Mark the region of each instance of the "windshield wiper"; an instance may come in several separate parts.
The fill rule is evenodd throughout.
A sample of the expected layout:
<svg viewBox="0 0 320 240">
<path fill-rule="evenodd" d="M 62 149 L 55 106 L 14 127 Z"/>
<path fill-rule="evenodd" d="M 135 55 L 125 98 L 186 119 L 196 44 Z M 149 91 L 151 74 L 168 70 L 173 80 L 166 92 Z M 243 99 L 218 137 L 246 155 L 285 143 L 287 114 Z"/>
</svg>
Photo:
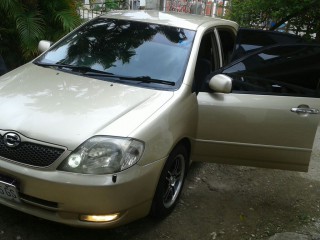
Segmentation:
<svg viewBox="0 0 320 240">
<path fill-rule="evenodd" d="M 175 82 L 157 79 L 152 78 L 149 76 L 144 76 L 134 77 L 118 75 L 111 73 L 90 68 L 91 67 L 81 66 L 71 65 L 59 63 L 48 63 L 34 62 L 34 64 L 45 67 L 49 67 L 66 68 L 70 69 L 74 71 L 77 71 L 86 76 L 92 76 L 109 77 L 116 78 L 121 80 L 136 81 L 146 83 L 153 83 L 169 85 L 174 86 Z"/>
<path fill-rule="evenodd" d="M 169 85 L 174 86 L 175 84 L 175 82 L 158 79 L 151 78 L 150 76 L 144 76 L 134 77 L 118 75 L 113 74 L 111 77 L 120 79 L 121 80 L 136 81 L 146 83 L 153 83 Z M 103 72 L 102 74 L 93 72 L 93 73 L 88 72 L 83 75 L 96 76 L 103 76 Z M 110 74 L 105 74 L 108 76 L 110 76 Z"/>
<path fill-rule="evenodd" d="M 91 73 L 98 74 L 104 76 L 111 76 L 115 74 L 111 73 L 94 69 L 91 68 L 86 66 L 79 66 L 66 64 L 56 63 L 45 63 L 35 62 L 33 63 L 39 66 L 48 67 L 66 68 L 70 69 L 74 71 L 75 70 L 83 74 L 87 74 Z"/>
</svg>

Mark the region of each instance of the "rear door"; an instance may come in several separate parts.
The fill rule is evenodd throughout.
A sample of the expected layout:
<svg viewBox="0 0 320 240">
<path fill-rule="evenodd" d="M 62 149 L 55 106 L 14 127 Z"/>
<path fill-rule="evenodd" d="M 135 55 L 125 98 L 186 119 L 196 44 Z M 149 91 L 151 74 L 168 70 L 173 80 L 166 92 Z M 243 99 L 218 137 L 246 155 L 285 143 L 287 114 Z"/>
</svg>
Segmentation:
<svg viewBox="0 0 320 240">
<path fill-rule="evenodd" d="M 319 122 L 320 96 L 320 45 L 313 45 L 292 43 L 284 45 L 275 44 L 268 46 L 261 46 L 255 50 L 242 47 L 246 53 L 241 55 L 233 55 L 233 62 L 223 69 L 211 74 L 222 73 L 232 77 L 233 81 L 232 94 L 215 93 L 206 88 L 202 89 L 198 95 L 198 129 L 193 156 L 194 160 L 273 168 L 303 171 L 307 171 L 316 130 Z"/>
</svg>

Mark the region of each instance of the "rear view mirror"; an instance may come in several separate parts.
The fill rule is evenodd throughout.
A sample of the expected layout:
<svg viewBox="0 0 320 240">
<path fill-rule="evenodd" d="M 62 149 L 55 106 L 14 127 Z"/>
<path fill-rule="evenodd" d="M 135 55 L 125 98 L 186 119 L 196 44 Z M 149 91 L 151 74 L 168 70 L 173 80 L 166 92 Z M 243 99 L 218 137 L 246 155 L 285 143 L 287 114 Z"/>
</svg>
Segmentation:
<svg viewBox="0 0 320 240">
<path fill-rule="evenodd" d="M 215 92 L 226 93 L 230 93 L 232 89 L 232 80 L 229 76 L 222 74 L 217 74 L 210 79 L 209 84 L 210 89 L 214 90 Z"/>
<path fill-rule="evenodd" d="M 38 50 L 42 53 L 48 50 L 52 44 L 52 42 L 45 40 L 41 40 L 38 45 Z"/>
</svg>

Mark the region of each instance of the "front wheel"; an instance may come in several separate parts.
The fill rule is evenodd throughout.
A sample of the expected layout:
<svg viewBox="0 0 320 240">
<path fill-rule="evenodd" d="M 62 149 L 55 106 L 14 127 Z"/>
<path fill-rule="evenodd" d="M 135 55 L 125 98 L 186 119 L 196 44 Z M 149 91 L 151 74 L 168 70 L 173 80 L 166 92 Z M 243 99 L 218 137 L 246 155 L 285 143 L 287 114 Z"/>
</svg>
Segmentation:
<svg viewBox="0 0 320 240">
<path fill-rule="evenodd" d="M 162 171 L 156 191 L 153 201 L 151 212 L 151 215 L 155 217 L 162 218 L 170 214 L 176 205 L 182 189 L 185 179 L 188 161 L 188 153 L 186 149 L 183 145 L 179 145 L 175 147 L 169 156 L 165 165 Z"/>
</svg>

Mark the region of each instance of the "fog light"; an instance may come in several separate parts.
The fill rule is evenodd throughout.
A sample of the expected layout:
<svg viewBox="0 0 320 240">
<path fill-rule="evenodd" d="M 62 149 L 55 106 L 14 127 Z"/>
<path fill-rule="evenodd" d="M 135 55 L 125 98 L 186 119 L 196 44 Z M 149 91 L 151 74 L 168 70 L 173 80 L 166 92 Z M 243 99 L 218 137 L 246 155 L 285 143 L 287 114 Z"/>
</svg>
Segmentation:
<svg viewBox="0 0 320 240">
<path fill-rule="evenodd" d="M 118 213 L 114 213 L 116 214 L 102 215 L 80 215 L 80 219 L 81 221 L 94 222 L 107 222 L 112 221 L 118 219 L 120 214 Z"/>
</svg>

